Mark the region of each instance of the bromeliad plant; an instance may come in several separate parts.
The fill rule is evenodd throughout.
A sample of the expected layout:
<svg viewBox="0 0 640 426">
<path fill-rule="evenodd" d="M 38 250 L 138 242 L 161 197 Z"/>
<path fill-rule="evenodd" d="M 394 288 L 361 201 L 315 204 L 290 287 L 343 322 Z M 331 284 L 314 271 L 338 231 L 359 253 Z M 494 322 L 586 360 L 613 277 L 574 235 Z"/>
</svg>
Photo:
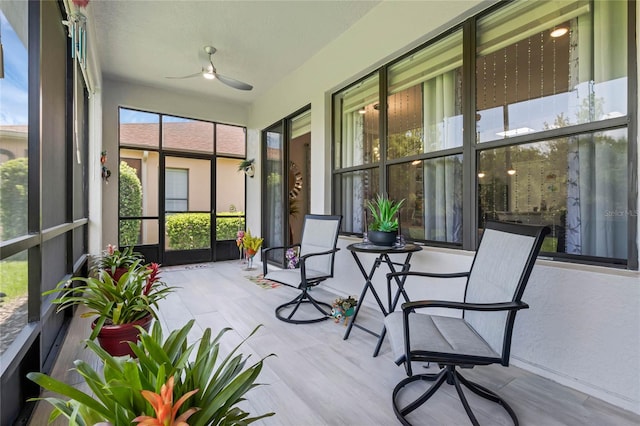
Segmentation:
<svg viewBox="0 0 640 426">
<path fill-rule="evenodd" d="M 92 268 L 92 273 L 96 274 L 101 270 L 107 271 L 111 276 L 117 280 L 119 276 L 128 270 L 135 264 L 143 260 L 143 256 L 139 253 L 133 251 L 133 246 L 126 247 L 122 251 L 112 244 L 108 244 L 106 249 L 101 256 L 95 259 Z"/>
<path fill-rule="evenodd" d="M 141 391 L 143 396 L 152 406 L 155 412 L 155 416 L 142 415 L 135 418 L 132 422 L 137 422 L 144 426 L 188 426 L 187 419 L 200 409 L 194 406 L 176 418 L 178 411 L 185 401 L 200 389 L 190 391 L 180 397 L 174 405 L 173 401 L 174 395 L 173 391 L 174 383 L 174 378 L 172 375 L 168 380 L 166 384 L 162 385 L 160 394 L 146 390 Z"/>
<path fill-rule="evenodd" d="M 69 280 L 62 280 L 54 289 L 44 292 L 43 295 L 60 294 L 51 302 L 58 305 L 57 309 L 58 313 L 71 306 L 82 305 L 87 307 L 88 311 L 81 314 L 82 317 L 98 316 L 90 339 L 94 339 L 105 324 L 112 325 L 119 325 L 131 323 L 150 315 L 157 319 L 158 302 L 175 289 L 161 281 L 159 275 L 159 265 L 154 263 L 147 265 L 142 264 L 142 260 L 138 259 L 130 265 L 128 270 L 116 281 L 106 269 L 97 270 L 97 276 L 83 277 L 74 277 Z"/>
<path fill-rule="evenodd" d="M 199 344 L 188 344 L 187 337 L 195 322 L 191 320 L 181 329 L 172 331 L 165 341 L 159 322 L 155 322 L 150 334 L 141 329 L 141 339 L 137 344 L 129 343 L 138 358 L 111 356 L 93 341 L 86 341 L 88 348 L 96 353 L 104 364 L 101 373 L 82 360 L 75 360 L 75 370 L 83 377 L 92 394 L 84 393 L 76 388 L 38 372 L 30 372 L 27 377 L 45 389 L 71 399 L 66 400 L 55 397 L 37 399 L 45 400 L 54 407 L 50 417 L 50 422 L 62 415 L 70 420 L 69 425 L 89 426 L 101 422 L 108 422 L 115 426 L 131 424 L 134 420 L 146 419 L 139 424 L 163 425 L 172 423 L 155 423 L 151 420 L 167 419 L 167 411 L 171 406 L 171 415 L 177 415 L 183 421 L 188 414 L 190 426 L 221 425 L 245 425 L 275 414 L 271 412 L 254 417 L 236 406 L 245 399 L 245 394 L 258 385 L 256 381 L 266 357 L 247 367 L 248 356 L 237 353 L 240 346 L 258 330 L 259 326 L 226 356 L 220 355 L 220 339 L 230 328 L 223 329 L 214 338 L 210 328 L 205 329 Z M 171 398 L 178 399 L 175 404 L 169 404 L 168 384 L 172 384 Z M 152 405 L 148 399 L 157 401 Z M 158 408 L 165 410 L 159 414 Z"/>
<path fill-rule="evenodd" d="M 247 230 L 242 239 L 243 246 L 248 255 L 252 256 L 255 255 L 260 248 L 263 242 L 263 238 L 257 237 L 252 236 L 250 230 Z"/>
<path fill-rule="evenodd" d="M 374 202 L 370 201 L 367 201 L 367 206 L 372 213 L 373 221 L 369 228 L 371 231 L 393 232 L 398 230 L 398 221 L 397 214 L 405 199 L 395 202 L 384 196 L 378 194 Z"/>
</svg>

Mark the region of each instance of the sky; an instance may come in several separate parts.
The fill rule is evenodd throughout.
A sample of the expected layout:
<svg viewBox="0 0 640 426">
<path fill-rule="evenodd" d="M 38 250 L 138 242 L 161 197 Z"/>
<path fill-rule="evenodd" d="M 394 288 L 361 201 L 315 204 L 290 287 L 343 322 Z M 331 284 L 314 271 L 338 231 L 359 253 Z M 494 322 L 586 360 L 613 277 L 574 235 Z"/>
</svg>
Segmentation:
<svg viewBox="0 0 640 426">
<path fill-rule="evenodd" d="M 4 71 L 5 77 L 0 80 L 0 125 L 26 125 L 28 122 L 28 53 L 27 48 L 18 37 L 13 28 L 7 20 L 3 12 L 0 10 L 0 22 L 1 40 L 3 49 Z"/>
</svg>

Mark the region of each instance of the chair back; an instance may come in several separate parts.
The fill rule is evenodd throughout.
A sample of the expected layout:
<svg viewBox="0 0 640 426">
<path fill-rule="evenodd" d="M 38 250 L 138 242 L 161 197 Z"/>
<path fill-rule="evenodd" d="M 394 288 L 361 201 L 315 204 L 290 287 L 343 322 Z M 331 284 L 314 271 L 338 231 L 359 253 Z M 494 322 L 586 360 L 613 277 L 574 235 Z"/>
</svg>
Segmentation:
<svg viewBox="0 0 640 426">
<path fill-rule="evenodd" d="M 465 292 L 465 303 L 485 303 L 520 302 L 523 293 L 544 238 L 550 229 L 546 227 L 499 222 L 487 222 L 471 268 Z M 465 310 L 463 315 L 465 319 L 488 344 L 501 356 L 503 365 L 508 365 L 511 338 L 516 311 L 486 312 Z"/>
<path fill-rule="evenodd" d="M 303 227 L 302 238 L 300 246 L 300 256 L 307 254 L 328 251 L 336 248 L 338 236 L 340 228 L 342 216 L 336 215 L 305 215 Z M 333 276 L 333 272 L 335 252 L 321 256 L 314 256 L 307 259 L 305 268 L 320 272 L 327 276 Z"/>
</svg>

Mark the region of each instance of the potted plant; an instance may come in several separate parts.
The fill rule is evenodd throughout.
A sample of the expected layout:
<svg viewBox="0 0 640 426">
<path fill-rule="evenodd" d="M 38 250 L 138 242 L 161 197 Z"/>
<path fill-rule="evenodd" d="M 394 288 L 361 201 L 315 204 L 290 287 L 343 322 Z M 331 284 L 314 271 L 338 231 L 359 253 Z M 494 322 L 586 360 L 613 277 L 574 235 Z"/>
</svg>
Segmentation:
<svg viewBox="0 0 640 426">
<path fill-rule="evenodd" d="M 116 426 L 132 424 L 135 420 L 145 424 L 178 425 L 177 420 L 189 416 L 189 425 L 194 426 L 236 424 L 247 424 L 275 414 L 271 412 L 253 417 L 238 407 L 238 403 L 246 399 L 245 394 L 258 385 L 256 381 L 266 357 L 247 367 L 247 357 L 237 353 L 240 346 L 258 330 L 259 326 L 226 356 L 220 355 L 220 339 L 230 329 L 225 328 L 214 337 L 210 328 L 205 329 L 198 344 L 188 344 L 187 337 L 194 324 L 192 320 L 178 330 L 173 330 L 165 340 L 160 324 L 155 322 L 150 333 L 141 330 L 141 339 L 137 344 L 129 343 L 138 360 L 129 357 L 113 357 L 92 341 L 88 340 L 86 344 L 102 361 L 104 367 L 96 369 L 82 360 L 75 360 L 75 369 L 83 378 L 91 393 L 87 394 L 74 387 L 39 372 L 28 373 L 27 377 L 45 389 L 71 399 L 65 400 L 55 397 L 33 399 L 46 401 L 53 405 L 52 420 L 62 415 L 70 419 L 70 424 L 91 425 L 102 422 Z M 158 424 L 152 420 L 162 418 Z"/>
<path fill-rule="evenodd" d="M 245 251 L 248 263 L 247 270 L 252 270 L 253 259 L 255 255 L 260 248 L 263 242 L 263 238 L 252 236 L 250 230 L 247 230 L 242 239 L 243 246 Z"/>
<path fill-rule="evenodd" d="M 399 224 L 397 214 L 405 199 L 395 202 L 387 197 L 378 194 L 374 202 L 367 200 L 367 208 L 372 212 L 373 221 L 369 228 L 368 237 L 371 242 L 377 245 L 390 246 L 394 245 Z"/>
<path fill-rule="evenodd" d="M 148 329 L 153 318 L 157 318 L 158 301 L 166 297 L 173 289 L 159 279 L 159 265 L 155 263 L 144 265 L 141 260 L 136 260 L 118 280 L 114 279 L 107 269 L 99 269 L 96 276 L 82 277 L 74 277 L 69 280 L 62 280 L 54 289 L 44 292 L 43 295 L 59 294 L 51 303 L 58 304 L 57 312 L 76 305 L 85 305 L 89 310 L 81 314 L 82 317 L 97 317 L 92 324 L 91 340 L 97 337 L 101 345 L 113 355 L 132 355 L 129 346 L 124 342 L 136 339 L 139 332 L 136 326 Z"/>
<path fill-rule="evenodd" d="M 358 302 L 355 296 L 349 296 L 345 298 L 340 297 L 335 299 L 332 305 L 331 315 L 336 323 L 339 323 L 341 320 L 344 321 L 344 325 L 347 326 L 349 319 L 349 317 L 353 315 Z"/>
<path fill-rule="evenodd" d="M 122 250 L 111 244 L 108 244 L 106 249 L 100 257 L 95 260 L 92 268 L 92 272 L 95 273 L 100 270 L 106 270 L 116 281 L 138 261 L 143 259 L 143 256 L 139 253 L 133 251 L 133 245 Z"/>
<path fill-rule="evenodd" d="M 253 177 L 255 173 L 254 159 L 245 159 L 247 160 L 242 160 L 238 165 L 238 171 L 242 171 L 249 177 Z"/>
</svg>

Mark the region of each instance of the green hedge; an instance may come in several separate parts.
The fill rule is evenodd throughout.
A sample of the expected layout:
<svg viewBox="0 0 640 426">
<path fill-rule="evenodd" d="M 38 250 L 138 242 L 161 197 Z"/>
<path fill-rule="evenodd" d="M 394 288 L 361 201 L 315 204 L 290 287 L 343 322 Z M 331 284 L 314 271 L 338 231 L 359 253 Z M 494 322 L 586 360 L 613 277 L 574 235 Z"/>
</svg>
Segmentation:
<svg viewBox="0 0 640 426">
<path fill-rule="evenodd" d="M 142 215 L 142 185 L 136 174 L 136 170 L 121 160 L 119 170 L 120 200 L 120 208 L 119 215 L 123 217 L 138 217 Z M 136 245 L 139 241 L 141 220 L 120 220 L 120 238 L 119 242 L 120 246 L 129 246 Z"/>
<path fill-rule="evenodd" d="M 180 213 L 167 216 L 166 221 L 166 233 L 169 243 L 170 248 L 176 250 L 180 250 L 206 248 L 210 248 L 210 214 L 206 213 Z M 217 219 L 216 230 L 217 240 L 235 240 L 239 229 L 244 230 L 245 222 L 244 217 L 226 217 Z M 242 214 L 234 212 L 229 214 Z"/>
<path fill-rule="evenodd" d="M 1 239 L 4 241 L 19 236 L 27 234 L 27 203 L 28 181 L 28 165 L 27 158 L 18 158 L 6 162 L 0 166 L 0 228 L 2 232 Z"/>
</svg>

